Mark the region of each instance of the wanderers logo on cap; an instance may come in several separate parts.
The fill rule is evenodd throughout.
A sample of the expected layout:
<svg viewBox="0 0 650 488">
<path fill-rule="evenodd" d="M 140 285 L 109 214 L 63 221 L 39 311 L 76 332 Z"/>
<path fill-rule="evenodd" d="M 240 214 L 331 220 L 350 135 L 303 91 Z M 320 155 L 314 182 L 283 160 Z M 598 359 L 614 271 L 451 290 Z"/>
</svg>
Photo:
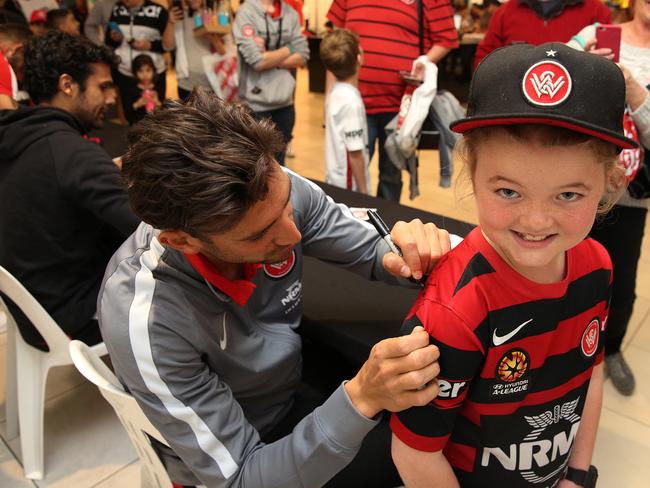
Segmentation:
<svg viewBox="0 0 650 488">
<path fill-rule="evenodd" d="M 549 60 L 545 60 L 535 64 L 527 70 L 522 82 L 522 87 L 524 95 L 531 104 L 538 106 L 548 107 L 555 106 L 565 101 L 571 92 L 572 84 L 572 80 L 566 68 L 556 61 Z M 551 50 L 546 52 L 548 56 L 555 56 L 556 52 Z"/>
</svg>

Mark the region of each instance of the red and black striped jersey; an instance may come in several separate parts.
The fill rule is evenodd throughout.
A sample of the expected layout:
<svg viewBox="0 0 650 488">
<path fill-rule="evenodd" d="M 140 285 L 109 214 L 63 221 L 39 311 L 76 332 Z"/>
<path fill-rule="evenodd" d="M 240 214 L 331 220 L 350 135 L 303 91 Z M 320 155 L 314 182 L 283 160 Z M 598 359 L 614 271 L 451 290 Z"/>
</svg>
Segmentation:
<svg viewBox="0 0 650 488">
<path fill-rule="evenodd" d="M 398 112 L 405 85 L 399 78 L 399 70 L 410 71 L 414 60 L 419 56 L 419 32 L 417 5 L 416 0 L 334 0 L 327 15 L 328 19 L 337 27 L 345 27 L 358 34 L 364 55 L 364 62 L 359 73 L 359 87 L 368 114 L 387 112 Z M 450 48 L 458 47 L 458 36 L 453 23 L 453 10 L 449 0 L 423 0 L 424 12 L 424 46 L 426 52 L 435 44 Z"/>
<path fill-rule="evenodd" d="M 428 405 L 393 414 L 391 425 L 394 433 L 409 446 L 422 451 L 443 451 L 463 487 L 505 486 L 516 487 L 522 486 L 551 487 L 560 479 L 578 429 L 593 367 L 602 361 L 605 329 L 612 276 L 611 262 L 605 248 L 589 238 L 566 252 L 566 277 L 558 283 L 540 284 L 530 281 L 511 268 L 486 240 L 480 229 L 476 227 L 462 243 L 439 262 L 404 323 L 403 332 L 408 332 L 417 325 L 423 325 L 440 351 L 439 396 Z"/>
</svg>

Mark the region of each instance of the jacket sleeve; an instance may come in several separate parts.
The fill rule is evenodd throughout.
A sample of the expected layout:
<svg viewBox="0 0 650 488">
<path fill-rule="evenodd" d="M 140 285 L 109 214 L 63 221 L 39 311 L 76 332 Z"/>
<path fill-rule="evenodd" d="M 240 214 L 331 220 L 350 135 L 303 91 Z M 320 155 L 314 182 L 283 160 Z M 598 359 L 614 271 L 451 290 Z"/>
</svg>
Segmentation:
<svg viewBox="0 0 650 488">
<path fill-rule="evenodd" d="M 464 403 L 473 380 L 480 374 L 485 358 L 485 349 L 474 333 L 459 316 L 446 306 L 421 298 L 414 307 L 413 313 L 403 324 L 401 332 L 408 335 L 415 326 L 423 326 L 430 335 L 430 343 L 435 344 L 440 350 L 440 374 L 437 381 L 442 388 L 436 399 L 424 406 L 414 407 L 392 415 L 390 425 L 395 435 L 412 448 L 422 451 L 431 452 L 443 450 L 454 428 L 457 415 Z"/>
<path fill-rule="evenodd" d="M 98 309 L 102 331 L 114 365 L 120 379 L 173 450 L 207 488 L 253 487 L 314 488 L 321 486 L 353 458 L 365 436 L 378 422 L 364 417 L 355 409 L 341 386 L 320 406 L 296 425 L 292 433 L 270 444 L 263 444 L 257 431 L 247 420 L 241 407 L 226 383 L 206 365 L 192 335 L 193 307 L 184 304 L 176 289 L 171 303 L 166 300 L 164 314 L 156 312 L 156 307 L 141 309 L 147 298 L 141 294 L 134 298 L 128 292 L 122 293 L 118 276 L 107 274 Z M 119 304 L 122 298 L 134 304 L 129 308 Z M 180 329 L 178 323 L 188 323 L 186 328 Z M 176 320 L 173 328 L 165 325 Z M 185 334 L 177 334 L 177 330 L 187 330 Z M 142 261 L 151 259 L 143 254 Z M 151 271 L 143 267 L 145 275 Z"/>
<path fill-rule="evenodd" d="M 353 216 L 349 208 L 342 204 L 337 204 L 315 184 L 296 174 L 286 170 L 292 179 L 292 202 L 297 225 L 302 234 L 302 246 L 304 254 L 348 269 L 366 278 L 384 281 L 390 284 L 408 284 L 407 280 L 399 280 L 384 269 L 381 258 L 390 250 L 371 224 Z"/>
<path fill-rule="evenodd" d="M 90 10 L 84 24 L 84 34 L 94 43 L 98 45 L 102 45 L 102 39 L 99 32 L 100 27 L 105 28 L 107 26 L 102 24 L 101 13 L 101 9 L 98 5 Z"/>
<path fill-rule="evenodd" d="M 252 67 L 254 67 L 261 61 L 263 56 L 261 49 L 253 39 L 259 36 L 254 20 L 245 3 L 238 12 L 233 25 L 233 35 L 240 55 L 243 61 Z"/>
<path fill-rule="evenodd" d="M 309 46 L 306 37 L 303 35 L 297 12 L 291 7 L 285 5 L 285 9 L 291 13 L 291 31 L 290 43 L 294 52 L 299 53 L 304 62 L 308 61 L 310 57 Z"/>
<path fill-rule="evenodd" d="M 479 43 L 476 50 L 474 62 L 474 70 L 482 60 L 482 59 L 493 51 L 505 45 L 504 43 L 502 30 L 503 28 L 503 17 L 505 5 L 501 5 L 494 13 L 489 23 L 488 28 L 483 39 Z"/>
<path fill-rule="evenodd" d="M 61 143 L 67 150 L 62 151 L 61 148 L 51 148 L 54 156 L 57 178 L 61 187 L 67 198 L 85 208 L 99 219 L 112 226 L 125 237 L 131 234 L 140 222 L 130 208 L 127 196 L 120 181 L 119 170 L 105 151 L 96 143 L 89 141 L 80 142 L 77 134 L 71 136 L 69 142 L 64 139 L 57 139 L 57 144 Z"/>
<path fill-rule="evenodd" d="M 641 143 L 647 148 L 650 148 L 650 94 L 643 103 L 635 111 L 631 113 L 631 116 L 636 125 Z"/>
<path fill-rule="evenodd" d="M 114 41 L 110 35 L 111 29 L 107 27 L 110 22 L 116 22 L 119 26 L 118 18 L 116 14 L 118 6 L 114 6 L 111 12 L 108 23 L 106 25 L 104 31 L 104 40 L 107 45 L 111 47 L 116 48 L 120 46 L 124 41 L 124 37 L 119 41 Z M 121 24 L 119 28 L 124 28 Z"/>
</svg>

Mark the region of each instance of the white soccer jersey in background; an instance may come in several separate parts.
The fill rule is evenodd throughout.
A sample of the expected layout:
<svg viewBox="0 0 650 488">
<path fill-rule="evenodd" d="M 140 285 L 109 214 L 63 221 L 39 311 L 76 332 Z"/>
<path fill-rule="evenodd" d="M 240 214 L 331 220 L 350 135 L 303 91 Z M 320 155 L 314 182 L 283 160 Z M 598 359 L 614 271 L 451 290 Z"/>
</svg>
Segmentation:
<svg viewBox="0 0 650 488">
<path fill-rule="evenodd" d="M 369 172 L 368 143 L 368 133 L 365 109 L 360 93 L 357 88 L 348 83 L 335 82 L 327 97 L 326 102 L 326 141 L 325 145 L 326 167 L 326 182 L 339 187 L 357 191 L 347 155 L 348 151 L 363 151 L 365 163 L 367 188 L 371 189 Z"/>
</svg>

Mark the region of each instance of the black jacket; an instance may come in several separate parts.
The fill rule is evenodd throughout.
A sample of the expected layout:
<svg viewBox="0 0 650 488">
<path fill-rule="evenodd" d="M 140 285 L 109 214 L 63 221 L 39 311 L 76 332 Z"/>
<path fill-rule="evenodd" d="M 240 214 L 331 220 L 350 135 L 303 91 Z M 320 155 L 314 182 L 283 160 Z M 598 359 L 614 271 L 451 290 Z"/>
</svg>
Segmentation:
<svg viewBox="0 0 650 488">
<path fill-rule="evenodd" d="M 73 337 L 93 319 L 96 311 L 96 299 L 106 265 L 113 252 L 140 223 L 131 210 L 119 179 L 119 172 L 109 156 L 99 145 L 84 138 L 87 133 L 81 122 L 67 111 L 48 107 L 22 107 L 15 111 L 0 111 L 0 264 L 15 276 L 36 298 L 68 335 Z M 17 317 L 23 337 L 32 344 L 42 347 L 42 340 L 33 327 L 22 318 Z"/>
</svg>

